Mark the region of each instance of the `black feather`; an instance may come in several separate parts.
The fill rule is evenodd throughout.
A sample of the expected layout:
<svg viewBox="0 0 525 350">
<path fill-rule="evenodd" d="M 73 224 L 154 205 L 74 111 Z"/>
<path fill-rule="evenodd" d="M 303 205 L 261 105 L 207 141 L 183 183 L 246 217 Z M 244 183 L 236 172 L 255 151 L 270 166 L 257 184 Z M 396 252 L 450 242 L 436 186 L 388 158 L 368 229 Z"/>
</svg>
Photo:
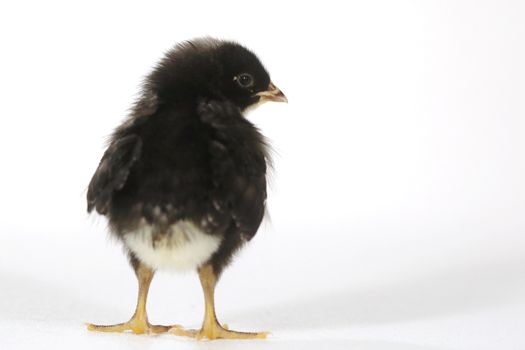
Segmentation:
<svg viewBox="0 0 525 350">
<path fill-rule="evenodd" d="M 136 135 L 129 135 L 119 139 L 115 139 L 107 149 L 89 185 L 87 194 L 88 212 L 91 212 L 95 207 L 99 214 L 106 214 L 115 191 L 120 191 L 126 182 L 132 166 L 140 157 L 142 146 L 142 140 Z"/>
</svg>

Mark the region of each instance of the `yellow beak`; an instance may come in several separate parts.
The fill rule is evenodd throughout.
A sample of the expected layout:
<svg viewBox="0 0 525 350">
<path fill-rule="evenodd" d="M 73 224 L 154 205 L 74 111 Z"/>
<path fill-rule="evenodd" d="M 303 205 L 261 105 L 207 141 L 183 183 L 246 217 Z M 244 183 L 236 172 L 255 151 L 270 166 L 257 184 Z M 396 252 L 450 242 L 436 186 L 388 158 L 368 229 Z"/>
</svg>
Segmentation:
<svg viewBox="0 0 525 350">
<path fill-rule="evenodd" d="M 270 83 L 268 87 L 268 90 L 257 93 L 258 94 L 255 95 L 260 97 L 260 102 L 270 101 L 277 102 L 284 102 L 288 103 L 288 101 L 286 97 L 281 90 L 277 87 L 271 82 Z"/>
</svg>

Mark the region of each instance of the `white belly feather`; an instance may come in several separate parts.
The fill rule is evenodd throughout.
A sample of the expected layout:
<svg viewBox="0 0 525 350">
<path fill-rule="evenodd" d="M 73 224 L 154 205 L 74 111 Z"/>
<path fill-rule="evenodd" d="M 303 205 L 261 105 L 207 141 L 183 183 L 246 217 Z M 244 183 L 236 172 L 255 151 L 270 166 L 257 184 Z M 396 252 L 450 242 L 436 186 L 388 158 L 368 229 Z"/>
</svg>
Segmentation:
<svg viewBox="0 0 525 350">
<path fill-rule="evenodd" d="M 221 241 L 220 237 L 212 236 L 203 232 L 195 225 L 188 221 L 180 221 L 171 227 L 171 233 L 166 235 L 160 239 L 152 241 L 153 236 L 151 226 L 145 225 L 137 231 L 128 233 L 123 237 L 125 245 L 134 253 L 139 260 L 154 269 L 173 270 L 185 270 L 196 269 L 208 260 L 217 250 Z"/>
</svg>

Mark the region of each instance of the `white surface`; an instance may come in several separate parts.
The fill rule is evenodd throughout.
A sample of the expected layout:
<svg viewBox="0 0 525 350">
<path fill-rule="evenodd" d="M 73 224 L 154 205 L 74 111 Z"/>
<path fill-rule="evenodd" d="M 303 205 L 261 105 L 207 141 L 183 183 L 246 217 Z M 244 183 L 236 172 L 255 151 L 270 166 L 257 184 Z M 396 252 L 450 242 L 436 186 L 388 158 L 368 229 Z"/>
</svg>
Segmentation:
<svg viewBox="0 0 525 350">
<path fill-rule="evenodd" d="M 0 179 L 0 349 L 68 348 L 157 349 L 232 348 L 301 349 L 525 349 L 525 103 L 525 4 L 521 1 L 367 1 L 345 4 L 327 1 L 322 3 L 201 3 L 178 5 L 173 2 L 24 2 L 0 3 L 1 174 Z M 269 203 L 272 220 L 225 273 L 217 293 L 219 318 L 235 329 L 273 331 L 272 339 L 262 342 L 199 343 L 167 335 L 155 337 L 87 333 L 82 322 L 118 323 L 130 317 L 135 301 L 135 279 L 118 246 L 107 240 L 103 220 L 86 218 L 84 191 L 103 151 L 103 138 L 124 117 L 142 77 L 163 52 L 177 41 L 205 34 L 236 39 L 252 48 L 264 60 L 276 84 L 288 95 L 290 105 L 265 105 L 250 116 L 273 142 L 277 155 Z M 204 311 L 197 276 L 160 274 L 153 282 L 149 306 L 152 322 L 198 326 Z"/>
<path fill-rule="evenodd" d="M 278 232 L 264 231 L 239 257 L 220 282 L 217 293 L 218 314 L 222 321 L 239 330 L 271 330 L 273 335 L 267 342 L 228 342 L 228 348 L 263 348 L 278 349 L 326 347 L 332 349 L 522 349 L 525 343 L 523 332 L 525 324 L 525 274 L 522 245 L 507 243 L 498 238 L 465 231 L 446 234 L 409 235 L 398 232 L 343 232 L 333 227 L 321 232 L 306 231 L 300 235 L 289 227 Z M 2 241 L 1 259 L 2 298 L 0 302 L 0 343 L 4 349 L 51 347 L 88 349 L 93 348 L 136 348 L 219 349 L 225 346 L 212 343 L 201 344 L 171 335 L 155 337 L 88 333 L 84 328 L 82 322 L 115 323 L 130 318 L 135 301 L 136 283 L 133 274 L 117 246 L 90 232 L 67 234 L 49 234 Z M 195 274 L 175 275 L 162 273 L 157 275 L 152 285 L 149 307 L 151 321 L 157 323 L 175 323 L 197 328 L 203 313 L 203 304 L 198 279 Z M 523 243 L 523 237 L 504 234 L 503 238 Z M 52 255 L 42 250 L 54 247 Z M 293 240 L 301 238 L 300 248 Z M 324 234 L 334 237 L 321 239 Z M 335 237 L 348 234 L 346 239 Z"/>
</svg>

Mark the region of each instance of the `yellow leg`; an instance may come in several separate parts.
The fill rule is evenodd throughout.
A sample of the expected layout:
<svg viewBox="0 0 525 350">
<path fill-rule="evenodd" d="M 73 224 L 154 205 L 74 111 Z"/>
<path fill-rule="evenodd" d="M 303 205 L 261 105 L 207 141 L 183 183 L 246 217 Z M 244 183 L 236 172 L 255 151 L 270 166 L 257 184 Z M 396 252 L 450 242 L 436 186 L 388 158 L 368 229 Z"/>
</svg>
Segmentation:
<svg viewBox="0 0 525 350">
<path fill-rule="evenodd" d="M 154 271 L 142 264 L 139 264 L 136 269 L 136 273 L 139 284 L 138 300 L 135 312 L 128 322 L 112 325 L 103 325 L 87 324 L 87 329 L 91 331 L 108 332 L 126 332 L 130 331 L 136 334 L 153 333 L 164 333 L 171 329 L 177 328 L 178 326 L 173 326 L 151 325 L 148 321 L 146 309 L 146 304 L 149 288 L 154 275 Z"/>
<path fill-rule="evenodd" d="M 204 321 L 201 330 L 186 330 L 179 327 L 175 327 L 169 331 L 175 335 L 192 337 L 198 339 L 206 338 L 211 340 L 218 339 L 263 339 L 267 337 L 268 332 L 260 332 L 256 333 L 246 332 L 240 332 L 229 330 L 227 326 L 221 326 L 216 317 L 214 302 L 214 292 L 217 281 L 217 277 L 211 265 L 206 265 L 199 269 L 199 276 L 203 290 L 205 299 L 205 312 Z"/>
</svg>

